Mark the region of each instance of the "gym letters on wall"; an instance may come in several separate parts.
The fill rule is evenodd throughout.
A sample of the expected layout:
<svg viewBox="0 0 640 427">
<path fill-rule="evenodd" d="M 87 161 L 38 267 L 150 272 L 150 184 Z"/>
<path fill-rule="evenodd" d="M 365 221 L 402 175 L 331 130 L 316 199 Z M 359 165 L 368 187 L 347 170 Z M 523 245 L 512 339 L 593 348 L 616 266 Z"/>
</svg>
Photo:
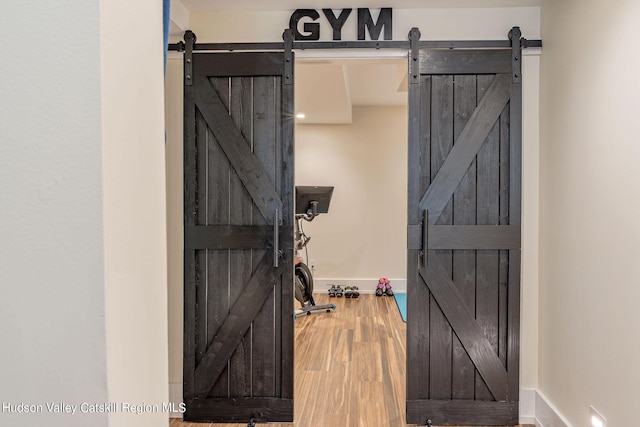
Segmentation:
<svg viewBox="0 0 640 427">
<path fill-rule="evenodd" d="M 384 40 L 392 40 L 392 8 L 381 8 L 377 22 L 374 21 L 369 8 L 357 8 L 357 36 L 358 40 L 365 40 L 365 29 L 367 29 L 372 40 L 379 40 L 380 34 L 384 27 Z M 320 17 L 320 13 L 315 9 L 297 9 L 292 13 L 289 23 L 289 28 L 292 30 L 295 40 L 299 40 L 316 41 L 320 39 L 320 25 L 317 21 Z M 338 16 L 335 15 L 332 9 L 322 9 L 322 11 L 333 30 L 333 40 L 342 40 L 342 29 L 353 9 L 342 9 Z M 302 26 L 303 32 L 300 33 L 299 24 L 302 19 L 306 19 Z M 306 21 L 308 18 L 312 22 Z"/>
</svg>

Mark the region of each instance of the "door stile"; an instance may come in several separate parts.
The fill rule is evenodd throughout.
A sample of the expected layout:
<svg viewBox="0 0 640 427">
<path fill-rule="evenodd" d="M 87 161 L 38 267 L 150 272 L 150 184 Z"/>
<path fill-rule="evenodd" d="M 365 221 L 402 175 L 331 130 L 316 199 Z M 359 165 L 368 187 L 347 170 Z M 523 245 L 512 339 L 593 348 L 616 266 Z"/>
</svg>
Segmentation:
<svg viewBox="0 0 640 427">
<path fill-rule="evenodd" d="M 284 43 L 284 69 L 281 94 L 282 98 L 282 130 L 281 159 L 295 158 L 294 145 L 295 138 L 294 131 L 295 127 L 294 82 L 294 70 L 293 35 L 291 29 L 286 29 L 283 35 Z M 283 191 L 281 198 L 283 202 L 282 229 L 280 233 L 281 247 L 285 241 L 291 243 L 283 246 L 285 267 L 283 275 L 284 280 L 290 278 L 293 285 L 294 269 L 294 220 L 293 213 L 295 209 L 293 201 L 295 166 L 294 161 L 288 162 L 282 161 L 279 168 L 282 172 L 281 177 L 281 187 Z M 286 324 L 282 326 L 281 345 L 282 349 L 294 349 L 294 325 L 289 304 L 282 304 L 282 313 L 281 318 Z M 294 399 L 294 370 L 290 369 L 277 376 L 281 380 L 279 392 L 283 399 Z M 282 283 L 282 295 L 283 301 L 294 301 L 294 288 Z M 294 350 L 281 352 L 283 366 L 294 366 Z"/>
<path fill-rule="evenodd" d="M 427 145 L 420 144 L 422 121 L 431 114 L 420 114 L 423 108 L 430 109 L 430 102 L 425 102 L 422 106 L 422 99 L 430 101 L 430 94 L 422 94 L 423 90 L 430 91 L 430 85 L 419 84 L 422 77 L 419 72 L 419 45 L 420 33 L 417 28 L 413 28 L 409 35 L 411 46 L 408 58 L 409 80 L 408 99 L 408 175 L 417 179 L 408 179 L 408 236 L 412 236 L 411 230 L 422 226 L 422 218 L 418 210 L 412 208 L 418 205 L 422 195 L 430 183 L 430 174 L 421 172 L 430 170 L 430 151 L 420 149 Z M 407 352 L 407 359 L 406 366 L 407 378 L 415 378 L 415 381 L 407 381 L 407 400 L 411 401 L 428 398 L 424 387 L 419 387 L 418 384 L 426 384 L 428 389 L 430 379 L 428 366 L 424 367 L 420 355 L 429 354 L 429 332 L 430 328 L 428 316 L 414 317 L 421 310 L 420 302 L 429 300 L 428 288 L 420 282 L 419 267 L 424 258 L 423 248 L 416 243 L 409 242 L 407 254 L 407 293 L 413 297 L 408 298 L 407 323 L 416 326 L 407 329 L 407 349 L 416 348 L 415 352 Z M 428 310 L 428 306 L 421 309 Z"/>
<path fill-rule="evenodd" d="M 193 309 L 196 305 L 196 252 L 184 250 L 184 325 L 183 348 L 183 395 L 188 396 L 194 395 L 195 389 L 193 374 L 196 364 L 196 351 L 194 347 L 195 325 L 196 317 Z M 196 36 L 189 30 L 185 35 L 185 50 L 183 67 L 184 91 L 183 97 L 184 113 L 184 141 L 191 141 L 196 139 L 196 113 L 194 91 L 192 84 L 192 54 Z M 184 148 L 184 222 L 185 228 L 196 225 L 197 202 L 196 198 L 197 188 L 196 175 L 186 171 L 196 171 L 197 145 L 185 143 Z"/>
</svg>

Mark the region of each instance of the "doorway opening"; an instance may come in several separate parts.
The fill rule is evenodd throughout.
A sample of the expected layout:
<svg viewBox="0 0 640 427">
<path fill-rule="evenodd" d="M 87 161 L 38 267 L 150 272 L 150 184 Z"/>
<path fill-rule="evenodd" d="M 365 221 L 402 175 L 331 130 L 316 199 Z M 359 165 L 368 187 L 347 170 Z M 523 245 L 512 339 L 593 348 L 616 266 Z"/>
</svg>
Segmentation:
<svg viewBox="0 0 640 427">
<path fill-rule="evenodd" d="M 405 50 L 403 57 L 395 54 L 376 57 L 302 58 L 296 60 L 295 80 L 296 114 L 304 114 L 304 118 L 296 118 L 295 135 L 295 185 L 335 186 L 329 213 L 303 225 L 306 233 L 313 238 L 308 247 L 309 258 L 305 261 L 313 270 L 315 291 L 326 293 L 331 286 L 356 286 L 362 294 L 374 293 L 379 277 L 388 277 L 395 291 L 406 292 L 406 283 L 407 135 L 407 63 Z"/>
<path fill-rule="evenodd" d="M 335 303 L 337 310 L 329 314 L 322 312 L 296 318 L 294 340 L 295 368 L 294 419 L 301 425 L 404 425 L 406 330 L 393 296 L 375 296 L 378 278 L 388 277 L 394 293 L 406 293 L 407 141 L 408 100 L 406 52 L 377 57 L 297 58 L 295 73 L 296 113 L 305 115 L 295 121 L 295 185 L 335 186 L 329 212 L 303 224 L 305 233 L 312 238 L 308 246 L 307 265 L 313 267 L 316 304 Z M 328 297 L 329 288 L 338 286 L 344 290 L 355 287 L 360 294 L 358 298 Z"/>
</svg>

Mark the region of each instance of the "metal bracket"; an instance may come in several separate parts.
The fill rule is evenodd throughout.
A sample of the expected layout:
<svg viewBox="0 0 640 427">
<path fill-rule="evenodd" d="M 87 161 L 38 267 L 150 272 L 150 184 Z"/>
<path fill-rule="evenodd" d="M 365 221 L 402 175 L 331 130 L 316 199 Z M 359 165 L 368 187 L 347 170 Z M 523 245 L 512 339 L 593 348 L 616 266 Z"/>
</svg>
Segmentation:
<svg viewBox="0 0 640 427">
<path fill-rule="evenodd" d="M 523 37 L 521 39 L 521 46 L 523 49 L 530 48 L 541 48 L 542 46 L 542 41 L 540 40 L 529 40 Z"/>
<path fill-rule="evenodd" d="M 409 73 L 409 80 L 411 84 L 415 84 L 419 83 L 420 79 L 419 60 L 419 42 L 421 34 L 418 28 L 414 27 L 410 31 L 408 36 L 410 41 Z"/>
<path fill-rule="evenodd" d="M 184 55 L 184 72 L 185 86 L 193 86 L 193 51 L 195 43 L 197 38 L 195 34 L 191 30 L 187 30 L 184 35 L 185 42 L 184 47 L 185 54 Z"/>
<path fill-rule="evenodd" d="M 522 66 L 521 62 L 522 51 L 522 47 L 521 32 L 519 27 L 513 27 L 509 33 L 509 39 L 511 40 L 512 48 L 512 83 L 517 84 L 521 83 Z"/>
<path fill-rule="evenodd" d="M 283 34 L 284 46 L 284 74 L 283 76 L 285 85 L 292 85 L 294 80 L 293 77 L 294 66 L 293 53 L 292 49 L 293 47 L 293 33 L 291 29 L 286 29 Z"/>
</svg>

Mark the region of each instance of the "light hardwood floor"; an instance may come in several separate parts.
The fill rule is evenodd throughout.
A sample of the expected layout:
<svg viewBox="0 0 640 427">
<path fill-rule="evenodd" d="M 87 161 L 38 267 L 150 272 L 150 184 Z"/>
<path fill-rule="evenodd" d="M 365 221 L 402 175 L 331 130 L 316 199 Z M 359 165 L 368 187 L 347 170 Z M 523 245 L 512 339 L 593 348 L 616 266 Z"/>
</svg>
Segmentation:
<svg viewBox="0 0 640 427">
<path fill-rule="evenodd" d="M 331 298 L 324 294 L 315 296 L 316 304 L 336 303 L 336 312 L 328 313 L 321 312 L 295 319 L 295 359 L 294 424 L 257 424 L 274 427 L 324 427 L 405 427 L 405 383 L 406 325 L 400 317 L 394 298 L 363 295 L 356 299 Z M 188 423 L 173 419 L 169 427 L 245 427 L 245 424 Z"/>
</svg>

